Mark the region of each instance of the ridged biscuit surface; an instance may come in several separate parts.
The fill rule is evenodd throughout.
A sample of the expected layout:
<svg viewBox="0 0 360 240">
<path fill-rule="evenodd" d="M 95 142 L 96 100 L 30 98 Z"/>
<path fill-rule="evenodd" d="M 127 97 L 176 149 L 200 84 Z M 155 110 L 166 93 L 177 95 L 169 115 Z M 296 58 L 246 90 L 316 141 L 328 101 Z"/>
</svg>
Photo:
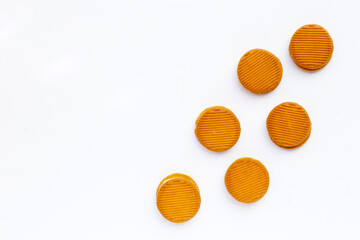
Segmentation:
<svg viewBox="0 0 360 240">
<path fill-rule="evenodd" d="M 311 131 L 311 122 L 309 117 L 307 113 L 303 107 L 296 103 L 289 102 L 285 102 L 277 106 L 272 110 L 268 116 L 267 121 L 267 129 L 270 137 L 273 142 L 279 146 L 285 148 L 289 149 L 296 148 L 302 146 L 306 142 L 310 135 Z"/>
<path fill-rule="evenodd" d="M 327 31 L 321 26 L 314 24 L 311 24 L 303 26 L 296 31 L 292 37 L 290 44 L 289 49 L 290 54 L 295 64 L 304 70 L 309 71 L 316 71 L 321 69 L 327 65 L 330 60 L 332 56 L 333 50 L 333 42 L 331 37 Z"/>
<path fill-rule="evenodd" d="M 183 174 L 175 173 L 163 179 L 159 186 L 157 190 L 157 206 L 161 214 L 168 220 L 172 222 L 179 223 L 185 222 L 189 220 L 195 216 L 199 209 L 201 201 L 200 194 L 198 187 L 193 179 L 188 176 Z"/>
<path fill-rule="evenodd" d="M 219 106 L 215 106 L 206 109 L 201 113 L 196 122 L 195 134 L 200 143 L 209 150 L 217 152 L 221 152 L 230 149 L 234 145 L 235 145 L 239 138 L 241 130 L 239 121 L 232 111 L 224 107 Z"/>
<path fill-rule="evenodd" d="M 228 191 L 232 196 L 237 200 L 244 203 L 252 203 L 257 201 L 263 197 L 266 193 L 268 189 L 269 185 L 269 175 L 267 170 L 263 164 L 259 161 L 252 158 L 240 158 L 230 165 L 226 173 L 225 178 L 225 184 Z"/>
<path fill-rule="evenodd" d="M 244 87 L 245 88 L 250 91 L 257 94 L 262 94 L 267 93 L 275 89 L 279 84 L 281 80 L 283 71 L 281 63 L 279 59 L 273 54 L 265 50 L 261 49 L 253 49 L 244 54 L 240 60 L 238 66 L 237 72 L 239 80 Z"/>
</svg>

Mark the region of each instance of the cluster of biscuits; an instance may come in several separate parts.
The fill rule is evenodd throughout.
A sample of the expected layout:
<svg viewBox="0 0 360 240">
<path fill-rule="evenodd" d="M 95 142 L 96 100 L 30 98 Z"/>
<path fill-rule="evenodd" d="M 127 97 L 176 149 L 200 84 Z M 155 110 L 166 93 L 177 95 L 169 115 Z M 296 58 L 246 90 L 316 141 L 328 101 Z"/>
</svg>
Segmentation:
<svg viewBox="0 0 360 240">
<path fill-rule="evenodd" d="M 157 206 L 161 214 L 170 221 L 178 223 L 187 221 L 194 217 L 199 210 L 201 201 L 199 189 L 194 180 L 187 175 L 176 173 L 162 179 L 157 190 Z M 275 107 L 269 114 L 266 123 L 269 136 L 274 143 L 280 147 L 287 149 L 293 149 L 302 146 L 310 138 L 311 128 L 311 121 L 305 109 L 297 103 L 285 102 Z M 201 113 L 196 121 L 195 135 L 200 143 L 206 148 L 212 151 L 223 152 L 233 147 L 240 137 L 241 129 L 239 120 L 231 110 L 221 106 L 215 106 L 206 109 Z M 333 43 L 331 36 L 322 26 L 310 24 L 301 27 L 294 34 L 290 42 L 289 51 L 292 58 L 296 65 L 306 71 L 317 71 L 326 66 L 332 57 Z M 262 94 L 267 93 L 275 89 L 281 81 L 283 69 L 280 61 L 274 54 L 262 49 L 253 49 L 244 54 L 240 60 L 237 71 L 240 83 L 248 90 L 256 94 Z M 225 175 L 225 186 L 232 197 L 243 203 L 252 203 L 257 201 L 265 195 L 269 186 L 269 175 L 265 166 L 260 161 L 246 157 L 237 160 L 230 165 Z"/>
</svg>

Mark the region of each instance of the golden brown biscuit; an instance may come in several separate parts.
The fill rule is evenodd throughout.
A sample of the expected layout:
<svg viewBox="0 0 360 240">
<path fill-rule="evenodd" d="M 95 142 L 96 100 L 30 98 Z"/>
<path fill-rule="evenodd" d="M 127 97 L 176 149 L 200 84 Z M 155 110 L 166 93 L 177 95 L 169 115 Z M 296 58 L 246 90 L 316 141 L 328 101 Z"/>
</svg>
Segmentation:
<svg viewBox="0 0 360 240">
<path fill-rule="evenodd" d="M 257 94 L 262 94 L 267 93 L 275 89 L 279 84 L 281 80 L 283 71 L 281 63 L 279 59 L 273 54 L 265 50 L 261 49 L 253 49 L 244 54 L 240 60 L 238 66 L 237 72 L 239 80 L 244 87 L 245 88 L 250 91 Z"/>
<path fill-rule="evenodd" d="M 296 65 L 304 70 L 309 71 L 316 71 L 321 69 L 326 66 L 329 62 L 332 56 L 333 50 L 333 42 L 331 37 L 327 31 L 321 26 L 314 24 L 309 24 L 303 26 L 296 31 L 292 37 L 289 47 L 289 51 L 292 58 Z"/>
<path fill-rule="evenodd" d="M 273 142 L 279 146 L 288 149 L 293 149 L 301 146 L 307 141 L 310 136 L 311 130 L 311 122 L 309 117 L 305 109 L 296 103 L 289 102 L 285 102 L 275 107 L 269 114 L 267 120 L 267 129 L 270 137 Z"/>
<path fill-rule="evenodd" d="M 235 145 L 239 138 L 241 130 L 240 124 L 237 118 L 232 111 L 224 107 L 219 106 L 215 106 L 206 109 L 200 114 L 196 122 L 195 134 L 198 140 L 203 146 L 212 151 L 221 152 L 230 149 L 234 145 Z"/>
<path fill-rule="evenodd" d="M 157 206 L 161 214 L 168 220 L 172 222 L 179 223 L 185 222 L 189 220 L 195 216 L 198 211 L 200 207 L 201 199 L 199 189 L 197 185 L 194 180 L 190 177 L 183 174 L 176 173 L 170 175 L 162 180 L 158 187 L 157 192 Z"/>
<path fill-rule="evenodd" d="M 252 203 L 257 201 L 263 197 L 266 193 L 268 189 L 269 185 L 269 175 L 267 170 L 263 164 L 259 161 L 252 158 L 245 157 L 247 158 L 241 158 L 232 163 L 228 169 L 225 176 L 225 184 L 228 191 L 235 199 L 241 202 L 246 203 Z"/>
</svg>

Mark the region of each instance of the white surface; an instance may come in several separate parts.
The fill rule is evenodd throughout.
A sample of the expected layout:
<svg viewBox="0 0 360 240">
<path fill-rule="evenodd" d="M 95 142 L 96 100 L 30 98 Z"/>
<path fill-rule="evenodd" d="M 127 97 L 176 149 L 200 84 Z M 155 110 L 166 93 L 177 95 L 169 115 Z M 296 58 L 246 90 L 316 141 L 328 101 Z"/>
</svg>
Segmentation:
<svg viewBox="0 0 360 240">
<path fill-rule="evenodd" d="M 350 239 L 360 239 L 359 220 L 360 209 L 359 106 L 360 1 L 303 0 L 243 1 L 114 1 L 4 1 L 0 2 L 0 240 L 111 239 Z M 155 194 L 159 181 L 173 172 L 188 174 L 198 183 L 203 202 L 196 217 L 184 224 L 173 224 L 164 219 L 156 209 Z M 280 149 L 268 137 L 265 124 L 266 117 L 273 107 L 284 101 L 296 101 L 308 111 L 313 125 L 310 139 L 302 148 L 291 151 Z M 293 63 L 288 53 L 288 45 L 293 32 L 308 22 L 323 25 L 332 36 L 335 48 L 331 62 L 321 71 L 314 73 L 303 72 Z M 222 105 L 232 109 L 241 122 L 242 132 L 238 142 L 229 152 L 211 153 L 198 143 L 194 134 L 195 120 L 202 110 L 212 105 Z M 248 93 L 237 80 L 236 69 L 240 57 L 251 48 L 268 49 L 281 60 L 284 70 L 282 82 L 273 93 L 261 96 Z M 223 180 L 226 169 L 234 160 L 247 156 L 257 158 L 268 168 L 271 184 L 265 197 L 255 204 L 247 205 L 236 202 L 226 191 Z"/>
</svg>

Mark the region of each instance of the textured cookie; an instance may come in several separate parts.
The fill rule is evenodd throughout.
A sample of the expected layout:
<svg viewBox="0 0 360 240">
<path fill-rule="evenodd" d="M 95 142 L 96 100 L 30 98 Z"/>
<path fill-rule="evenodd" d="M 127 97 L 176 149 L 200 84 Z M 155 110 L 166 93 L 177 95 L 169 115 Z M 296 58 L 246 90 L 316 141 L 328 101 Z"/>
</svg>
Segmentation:
<svg viewBox="0 0 360 240">
<path fill-rule="evenodd" d="M 321 69 L 327 65 L 330 60 L 332 56 L 333 50 L 333 42 L 331 37 L 327 31 L 321 26 L 314 24 L 311 24 L 303 26 L 296 31 L 292 37 L 289 47 L 289 51 L 292 58 L 296 65 L 304 70 L 309 71 L 316 71 Z"/>
<path fill-rule="evenodd" d="M 203 146 L 212 151 L 219 152 L 225 151 L 229 149 L 234 145 L 235 145 L 239 138 L 241 130 L 240 124 L 237 118 L 232 111 L 224 107 L 219 106 L 215 106 L 206 109 L 200 114 L 196 122 L 195 134 L 198 140 Z"/>
<path fill-rule="evenodd" d="M 281 80 L 283 71 L 281 63 L 279 59 L 273 54 L 265 50 L 261 49 L 253 49 L 244 54 L 240 60 L 238 66 L 237 72 L 240 83 L 248 90 L 254 93 L 258 94 L 262 94 L 267 93 L 275 89 L 279 84 Z"/>
<path fill-rule="evenodd" d="M 267 129 L 270 137 L 273 142 L 279 146 L 284 148 L 291 149 L 299 147 L 303 145 L 307 141 L 310 136 L 311 130 L 311 122 L 309 117 L 306 111 L 303 107 L 296 103 L 289 102 L 285 102 L 275 107 L 269 114 L 267 120 Z"/>
<path fill-rule="evenodd" d="M 263 197 L 266 193 L 268 189 L 269 185 L 269 175 L 267 170 L 263 164 L 259 161 L 252 158 L 246 158 L 241 158 L 232 163 L 228 169 L 225 176 L 225 184 L 228 191 L 231 195 L 233 197 L 237 200 L 244 203 L 252 203 L 257 201 Z"/>
<path fill-rule="evenodd" d="M 201 201 L 199 189 L 195 182 L 192 178 L 188 176 L 183 174 L 176 173 L 170 175 L 162 180 L 158 187 L 157 192 L 157 206 L 161 214 L 168 220 L 172 222 L 179 223 L 185 222 L 189 220 L 195 216 L 199 209 Z"/>
</svg>

